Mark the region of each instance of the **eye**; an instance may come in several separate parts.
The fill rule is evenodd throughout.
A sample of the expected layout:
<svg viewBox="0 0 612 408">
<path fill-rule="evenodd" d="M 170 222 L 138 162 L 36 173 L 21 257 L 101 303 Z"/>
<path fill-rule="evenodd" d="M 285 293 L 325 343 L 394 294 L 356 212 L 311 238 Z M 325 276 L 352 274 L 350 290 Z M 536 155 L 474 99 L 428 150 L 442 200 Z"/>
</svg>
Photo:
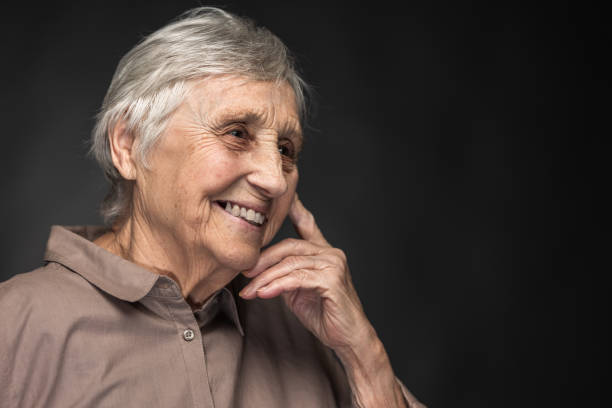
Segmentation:
<svg viewBox="0 0 612 408">
<path fill-rule="evenodd" d="M 282 145 L 278 147 L 279 154 L 280 152 L 281 154 L 282 155 L 287 156 L 291 156 L 290 155 L 289 149 L 285 146 L 282 146 Z"/>
<path fill-rule="evenodd" d="M 239 129 L 235 129 L 228 132 L 229 135 L 242 139 L 248 138 L 247 137 L 247 133 L 244 131 Z"/>
<path fill-rule="evenodd" d="M 278 149 L 279 153 L 283 156 L 285 156 L 289 158 L 294 158 L 294 151 L 292 143 L 289 141 L 284 141 L 280 143 L 279 142 Z"/>
</svg>

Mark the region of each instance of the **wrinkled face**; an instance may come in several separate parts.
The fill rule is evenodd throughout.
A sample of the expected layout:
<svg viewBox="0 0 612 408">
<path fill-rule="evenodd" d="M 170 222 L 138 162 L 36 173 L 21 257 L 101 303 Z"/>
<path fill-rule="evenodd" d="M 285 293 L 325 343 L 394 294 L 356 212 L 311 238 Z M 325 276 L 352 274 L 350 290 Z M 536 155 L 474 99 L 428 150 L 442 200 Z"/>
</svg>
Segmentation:
<svg viewBox="0 0 612 408">
<path fill-rule="evenodd" d="M 136 209 L 155 233 L 171 245 L 178 246 L 194 257 L 212 257 L 219 264 L 235 270 L 249 269 L 256 261 L 261 248 L 269 242 L 278 230 L 287 214 L 296 189 L 298 178 L 296 159 L 302 143 L 301 129 L 293 90 L 288 84 L 250 80 L 243 77 L 214 77 L 197 82 L 185 101 L 171 117 L 165 132 L 149 155 L 149 169 L 139 169 L 136 184 Z"/>
</svg>

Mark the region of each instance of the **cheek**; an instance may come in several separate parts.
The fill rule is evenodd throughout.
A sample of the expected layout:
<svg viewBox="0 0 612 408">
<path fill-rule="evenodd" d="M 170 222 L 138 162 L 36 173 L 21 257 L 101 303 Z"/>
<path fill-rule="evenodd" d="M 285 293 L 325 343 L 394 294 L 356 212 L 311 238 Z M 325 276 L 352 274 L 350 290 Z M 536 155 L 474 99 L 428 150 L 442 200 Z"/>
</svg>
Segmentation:
<svg viewBox="0 0 612 408">
<path fill-rule="evenodd" d="M 287 190 L 277 201 L 278 205 L 275 217 L 281 218 L 280 219 L 281 224 L 288 212 L 294 197 L 297 187 L 299 175 L 297 169 L 296 169 L 287 176 Z"/>
<path fill-rule="evenodd" d="M 186 171 L 181 178 L 181 183 L 190 190 L 195 197 L 206 198 L 211 195 L 217 194 L 228 188 L 234 181 L 240 177 L 240 162 L 224 152 L 220 152 L 217 154 L 207 154 L 206 157 L 198 157 L 191 159 Z"/>
<path fill-rule="evenodd" d="M 269 222 L 264 236 L 263 245 L 264 246 L 268 245 L 280 228 L 289 211 L 298 183 L 298 174 L 296 169 L 288 178 L 287 181 L 288 188 L 286 193 L 276 201 L 273 217 Z"/>
</svg>

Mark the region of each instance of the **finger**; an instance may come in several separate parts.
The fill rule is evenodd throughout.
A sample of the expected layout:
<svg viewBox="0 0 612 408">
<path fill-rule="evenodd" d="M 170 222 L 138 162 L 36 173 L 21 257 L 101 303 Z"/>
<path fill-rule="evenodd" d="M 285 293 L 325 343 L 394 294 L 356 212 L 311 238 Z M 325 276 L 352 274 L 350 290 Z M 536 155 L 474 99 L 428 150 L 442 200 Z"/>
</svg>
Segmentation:
<svg viewBox="0 0 612 408">
<path fill-rule="evenodd" d="M 297 193 L 296 193 L 289 211 L 290 218 L 299 236 L 305 240 L 321 245 L 329 246 L 329 244 L 319 229 L 311 212 L 307 210 L 299 199 Z"/>
<path fill-rule="evenodd" d="M 286 275 L 274 280 L 264 287 L 260 288 L 256 291 L 256 296 L 265 299 L 276 297 L 283 293 L 295 291 L 299 289 L 312 289 L 320 291 L 324 288 L 321 283 L 310 270 L 298 270 L 293 273 Z"/>
<path fill-rule="evenodd" d="M 249 270 L 242 272 L 244 276 L 250 277 L 254 277 L 270 267 L 278 263 L 288 256 L 297 255 L 297 256 L 316 255 L 321 252 L 321 248 L 307 241 L 299 239 L 288 238 L 268 248 L 262 252 L 255 266 Z"/>
<path fill-rule="evenodd" d="M 315 270 L 320 269 L 320 264 L 317 259 L 311 256 L 304 257 L 296 256 L 291 256 L 267 269 L 259 275 L 241 290 L 240 297 L 247 298 L 255 297 L 255 292 L 260 288 L 267 285 L 272 281 L 297 270 L 301 270 L 310 269 Z"/>
</svg>

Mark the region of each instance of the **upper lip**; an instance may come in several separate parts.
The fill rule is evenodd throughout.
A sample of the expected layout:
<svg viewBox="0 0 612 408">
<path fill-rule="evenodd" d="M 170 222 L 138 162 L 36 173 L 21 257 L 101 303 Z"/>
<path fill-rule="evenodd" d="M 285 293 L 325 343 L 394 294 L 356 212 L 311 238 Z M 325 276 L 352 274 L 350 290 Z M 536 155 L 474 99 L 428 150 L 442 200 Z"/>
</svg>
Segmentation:
<svg viewBox="0 0 612 408">
<path fill-rule="evenodd" d="M 265 205 L 253 203 L 248 203 L 241 201 L 221 199 L 215 201 L 222 202 L 224 206 L 228 201 L 232 206 L 237 205 L 246 209 L 250 209 L 263 215 L 267 215 L 267 211 L 269 207 L 269 205 Z"/>
</svg>

